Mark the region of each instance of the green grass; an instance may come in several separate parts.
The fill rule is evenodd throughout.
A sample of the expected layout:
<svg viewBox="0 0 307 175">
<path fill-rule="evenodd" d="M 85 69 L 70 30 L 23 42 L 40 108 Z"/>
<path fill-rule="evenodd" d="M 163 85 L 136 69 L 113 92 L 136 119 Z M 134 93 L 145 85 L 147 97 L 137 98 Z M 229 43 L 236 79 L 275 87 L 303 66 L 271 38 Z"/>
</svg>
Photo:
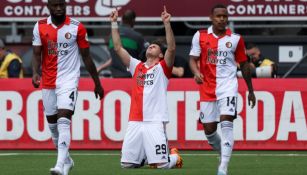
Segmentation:
<svg viewBox="0 0 307 175">
<path fill-rule="evenodd" d="M 210 151 L 181 151 L 184 162 L 184 167 L 181 169 L 161 170 L 157 169 L 150 169 L 146 167 L 139 169 L 121 169 L 119 161 L 120 159 L 120 151 L 71 151 L 71 154 L 75 162 L 75 166 L 70 175 L 102 175 L 156 175 L 160 174 L 171 175 L 215 175 L 217 170 L 218 162 L 217 154 Z M 302 175 L 307 174 L 307 152 L 277 152 L 269 151 L 265 152 L 255 151 L 235 151 L 231 160 L 229 167 L 229 175 Z M 55 151 L 0 151 L 0 175 L 40 175 L 49 174 L 49 170 L 55 163 L 56 159 L 56 155 Z M 7 153 L 16 153 L 16 155 L 11 154 L 5 155 Z"/>
</svg>

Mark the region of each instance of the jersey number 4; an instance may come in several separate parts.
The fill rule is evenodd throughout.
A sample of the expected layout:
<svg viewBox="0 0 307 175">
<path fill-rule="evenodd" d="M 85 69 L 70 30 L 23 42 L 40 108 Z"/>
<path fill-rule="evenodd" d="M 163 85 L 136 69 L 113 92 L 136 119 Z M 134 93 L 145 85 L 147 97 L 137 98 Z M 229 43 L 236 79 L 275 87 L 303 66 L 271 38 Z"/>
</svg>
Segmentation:
<svg viewBox="0 0 307 175">
<path fill-rule="evenodd" d="M 69 95 L 69 97 L 73 102 L 75 98 L 74 91 Z"/>
</svg>

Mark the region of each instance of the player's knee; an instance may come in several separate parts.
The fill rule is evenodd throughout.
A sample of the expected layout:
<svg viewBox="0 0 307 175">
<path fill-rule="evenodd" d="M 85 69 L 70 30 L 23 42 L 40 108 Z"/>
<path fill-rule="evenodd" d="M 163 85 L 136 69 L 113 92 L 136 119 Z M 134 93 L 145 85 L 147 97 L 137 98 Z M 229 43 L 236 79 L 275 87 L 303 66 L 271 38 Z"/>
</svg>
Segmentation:
<svg viewBox="0 0 307 175">
<path fill-rule="evenodd" d="M 126 169 L 131 168 L 138 168 L 141 166 L 139 164 L 129 163 L 121 162 L 121 167 Z"/>
</svg>

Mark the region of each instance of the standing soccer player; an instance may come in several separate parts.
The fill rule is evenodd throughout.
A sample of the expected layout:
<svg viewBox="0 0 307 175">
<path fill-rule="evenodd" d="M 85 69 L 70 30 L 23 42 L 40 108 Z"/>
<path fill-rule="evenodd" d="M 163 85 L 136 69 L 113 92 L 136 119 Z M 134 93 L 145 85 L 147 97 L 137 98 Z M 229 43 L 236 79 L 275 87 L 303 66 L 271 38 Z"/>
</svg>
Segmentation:
<svg viewBox="0 0 307 175">
<path fill-rule="evenodd" d="M 102 100 L 104 92 L 99 80 L 97 72 L 89 53 L 89 45 L 86 30 L 82 24 L 74 19 L 66 16 L 66 4 L 65 0 L 48 0 L 47 6 L 50 12 L 50 16 L 46 19 L 40 20 L 35 24 L 33 31 L 33 58 L 32 62 L 33 72 L 32 83 L 35 88 L 39 88 L 42 77 L 42 94 L 44 110 L 50 128 L 52 139 L 58 151 L 57 161 L 55 167 L 50 169 L 51 175 L 66 175 L 73 166 L 73 161 L 69 155 L 69 149 L 71 137 L 70 131 L 71 117 L 73 115 L 77 97 L 77 90 L 80 74 L 80 59 L 81 55 L 87 69 L 93 78 L 95 85 L 94 94 Z M 41 78 L 39 71 L 41 65 L 42 71 Z"/>
<path fill-rule="evenodd" d="M 231 32 L 231 30 L 226 27 L 228 22 L 228 15 L 227 8 L 223 5 L 217 5 L 212 8 L 210 18 L 213 25 L 206 30 L 197 31 L 194 36 L 192 42 L 192 47 L 190 53 L 190 66 L 193 73 L 196 83 L 200 84 L 200 120 L 203 124 L 204 130 L 209 144 L 216 150 L 220 152 L 221 156 L 220 164 L 218 170 L 218 175 L 227 175 L 228 165 L 231 156 L 234 143 L 233 132 L 233 121 L 236 117 L 236 111 L 238 88 L 238 84 L 236 76 L 236 69 L 237 71 L 236 61 L 240 64 L 244 78 L 248 87 L 249 92 L 248 97 L 248 103 L 253 108 L 256 102 L 252 84 L 249 66 L 245 52 L 245 47 L 243 39 L 240 35 Z M 218 122 L 220 120 L 221 128 L 221 139 L 216 131 Z M 198 67 L 197 63 L 198 59 L 200 62 L 200 67 Z"/>
<path fill-rule="evenodd" d="M 131 103 L 128 127 L 124 140 L 122 148 L 121 166 L 124 168 L 138 168 L 142 166 L 146 158 L 149 165 L 159 168 L 169 169 L 175 167 L 182 168 L 182 160 L 178 153 L 177 149 L 171 149 L 171 155 L 169 155 L 168 144 L 165 128 L 166 124 L 169 120 L 167 105 L 167 87 L 171 74 L 175 56 L 175 41 L 170 22 L 171 15 L 167 12 L 165 6 L 161 16 L 165 28 L 167 45 L 167 49 L 164 54 L 164 49 L 160 43 L 154 42 L 149 45 L 146 51 L 146 62 L 142 62 L 137 59 L 132 57 L 122 46 L 118 29 L 118 25 L 117 21 L 118 15 L 118 11 L 113 11 L 110 16 L 112 32 L 112 37 L 114 45 L 114 49 L 126 67 L 128 68 L 132 75 L 132 82 L 133 80 Z"/>
</svg>

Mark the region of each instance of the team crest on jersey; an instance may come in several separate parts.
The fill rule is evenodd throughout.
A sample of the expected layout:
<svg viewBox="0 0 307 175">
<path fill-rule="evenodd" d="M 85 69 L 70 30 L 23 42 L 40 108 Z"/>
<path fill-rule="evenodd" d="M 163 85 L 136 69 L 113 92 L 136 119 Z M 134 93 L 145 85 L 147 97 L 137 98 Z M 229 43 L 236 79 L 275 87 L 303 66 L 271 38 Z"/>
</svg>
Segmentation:
<svg viewBox="0 0 307 175">
<path fill-rule="evenodd" d="M 71 39 L 72 35 L 71 33 L 67 32 L 65 35 L 66 40 L 67 39 Z"/>
<path fill-rule="evenodd" d="M 227 48 L 231 48 L 232 47 L 232 43 L 230 42 L 228 42 L 225 44 Z"/>
</svg>

